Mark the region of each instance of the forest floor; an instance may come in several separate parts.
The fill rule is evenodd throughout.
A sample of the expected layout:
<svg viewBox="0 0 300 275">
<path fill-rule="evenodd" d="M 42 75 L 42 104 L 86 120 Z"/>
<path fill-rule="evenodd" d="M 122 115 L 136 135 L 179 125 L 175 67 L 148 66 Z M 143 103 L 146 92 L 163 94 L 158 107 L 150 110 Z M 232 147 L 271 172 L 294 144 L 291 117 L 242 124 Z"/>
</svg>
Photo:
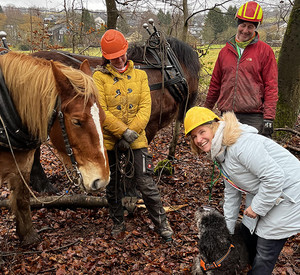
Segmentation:
<svg viewBox="0 0 300 275">
<path fill-rule="evenodd" d="M 125 220 L 127 228 L 123 239 L 115 239 L 111 237 L 110 232 L 112 224 L 106 207 L 92 208 L 46 208 L 32 209 L 32 217 L 34 225 L 42 239 L 39 245 L 26 249 L 20 248 L 18 239 L 16 235 L 14 217 L 7 208 L 1 208 L 0 233 L 0 270 L 2 274 L 136 274 L 190 274 L 193 258 L 198 254 L 197 243 L 197 230 L 194 219 L 195 210 L 201 205 L 208 203 L 222 212 L 223 186 L 220 180 L 213 186 L 211 202 L 208 200 L 210 191 L 210 182 L 212 171 L 212 162 L 204 155 L 197 157 L 193 156 L 190 150 L 189 141 L 185 138 L 181 128 L 174 164 L 175 171 L 172 176 L 160 175 L 154 176 L 154 180 L 158 184 L 164 205 L 172 210 L 178 206 L 182 208 L 166 213 L 174 232 L 174 241 L 165 243 L 153 229 L 153 225 L 146 210 L 141 207 L 136 209 L 133 216 L 126 216 Z M 273 274 L 293 275 L 300 274 L 300 233 L 288 240 L 281 253 L 274 270 Z M 51 182 L 60 190 L 60 195 L 68 190 L 68 195 L 84 193 L 77 188 L 69 185 L 58 160 L 52 155 L 45 145 L 42 149 L 42 164 Z M 169 143 L 172 133 L 171 126 L 159 132 L 149 147 L 155 164 L 167 156 Z M 300 137 L 294 136 L 284 142 L 300 149 Z M 0 200 L 7 199 L 10 193 L 5 183 L 0 190 Z M 297 156 L 300 160 L 300 154 L 292 151 Z M 96 195 L 105 196 L 104 192 Z M 35 193 L 39 196 L 48 195 Z"/>
</svg>

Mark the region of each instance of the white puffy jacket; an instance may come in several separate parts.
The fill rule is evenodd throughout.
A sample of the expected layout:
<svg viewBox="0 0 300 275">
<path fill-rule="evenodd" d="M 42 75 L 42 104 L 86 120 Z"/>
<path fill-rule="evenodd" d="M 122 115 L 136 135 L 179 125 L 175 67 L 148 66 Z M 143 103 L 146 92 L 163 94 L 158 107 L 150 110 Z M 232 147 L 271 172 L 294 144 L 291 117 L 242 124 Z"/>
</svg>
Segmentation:
<svg viewBox="0 0 300 275">
<path fill-rule="evenodd" d="M 250 126 L 243 124 L 238 124 L 242 131 L 240 135 L 235 136 L 233 131 L 228 131 L 228 128 L 233 129 L 232 125 L 237 123 L 233 114 L 225 114 L 225 126 L 222 131 L 223 133 L 221 149 L 215 159 L 220 163 L 221 168 L 229 177 L 232 182 L 239 188 L 245 190 L 246 198 L 245 209 L 250 205 L 255 213 L 259 215 L 257 219 L 252 219 L 246 216 L 243 217 L 243 223 L 252 233 L 254 232 L 259 236 L 266 239 L 280 239 L 289 237 L 300 232 L 300 161 L 287 150 L 271 139 L 258 134 L 256 129 Z M 229 231 L 233 233 L 235 224 L 239 214 L 242 192 L 234 187 L 229 182 L 225 181 L 225 190 L 224 213 Z M 230 139 L 230 146 L 226 145 Z M 214 140 L 212 146 L 214 146 Z"/>
</svg>

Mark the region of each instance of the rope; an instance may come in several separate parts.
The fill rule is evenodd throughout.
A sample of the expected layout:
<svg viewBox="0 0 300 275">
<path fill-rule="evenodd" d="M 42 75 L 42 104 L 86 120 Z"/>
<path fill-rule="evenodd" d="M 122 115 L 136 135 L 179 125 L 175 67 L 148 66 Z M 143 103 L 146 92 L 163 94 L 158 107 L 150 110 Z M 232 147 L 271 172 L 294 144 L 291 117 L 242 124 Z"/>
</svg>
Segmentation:
<svg viewBox="0 0 300 275">
<path fill-rule="evenodd" d="M 119 151 L 117 147 L 117 143 L 114 150 L 115 154 L 115 158 L 116 162 L 115 163 L 116 167 L 115 180 L 115 194 L 117 194 L 118 190 L 117 188 L 118 184 L 118 180 L 117 176 L 119 171 L 120 175 L 120 182 L 123 184 L 123 188 L 126 194 L 126 185 L 125 183 L 126 179 L 132 179 L 134 176 L 134 156 L 133 151 L 130 147 L 129 149 L 125 151 Z M 116 198 L 117 200 L 117 195 Z"/>
<path fill-rule="evenodd" d="M 219 174 L 215 180 L 214 179 L 215 169 L 216 165 L 219 169 L 218 163 L 215 161 L 214 161 L 212 174 L 211 179 L 210 188 L 209 186 L 210 191 L 209 196 L 209 202 L 211 201 L 212 191 L 213 185 L 217 182 L 221 175 L 221 172 L 219 172 Z"/>
<path fill-rule="evenodd" d="M 51 201 L 46 202 L 41 200 L 37 197 L 36 196 L 27 183 L 21 171 L 16 159 L 13 149 L 11 145 L 10 139 L 3 120 L 1 115 L 0 114 L 0 119 L 2 124 L 6 135 L 9 147 L 10 150 L 15 163 L 16 167 L 21 178 L 24 184 L 25 185 L 32 196 L 34 198 L 39 202 L 43 204 L 49 204 L 54 202 L 58 200 L 62 197 L 66 195 L 67 194 L 64 194 L 55 199 Z"/>
</svg>

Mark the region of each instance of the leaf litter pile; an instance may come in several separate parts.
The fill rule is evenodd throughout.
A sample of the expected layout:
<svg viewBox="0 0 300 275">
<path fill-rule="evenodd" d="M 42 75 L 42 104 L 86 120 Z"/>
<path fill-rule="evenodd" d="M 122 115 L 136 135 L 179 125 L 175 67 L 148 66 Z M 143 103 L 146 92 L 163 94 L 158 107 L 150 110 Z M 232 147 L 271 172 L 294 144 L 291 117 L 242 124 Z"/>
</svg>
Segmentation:
<svg viewBox="0 0 300 275">
<path fill-rule="evenodd" d="M 159 187 L 164 205 L 168 211 L 167 215 L 171 226 L 175 232 L 172 242 L 163 242 L 156 232 L 145 208 L 137 207 L 134 213 L 125 217 L 126 231 L 122 238 L 111 238 L 110 231 L 112 226 L 107 207 L 79 208 L 33 208 L 32 213 L 34 225 L 41 238 L 41 242 L 36 246 L 24 249 L 19 246 L 19 241 L 16 235 L 14 217 L 7 208 L 1 207 L 0 232 L 0 254 L 0 270 L 2 274 L 154 274 L 190 274 L 190 270 L 194 256 L 198 254 L 197 243 L 197 230 L 194 220 L 194 212 L 200 205 L 209 204 L 222 211 L 223 187 L 221 180 L 217 181 L 213 187 L 211 201 L 209 199 L 212 170 L 212 163 L 204 154 L 199 158 L 191 154 L 189 142 L 181 130 L 174 162 L 174 175 L 159 174 L 153 177 Z M 84 194 L 80 189 L 69 184 L 61 164 L 46 146 L 43 146 L 41 160 L 43 166 L 50 181 L 60 190 L 59 195 L 68 192 L 66 196 L 71 196 L 75 194 Z M 300 233 L 288 240 L 280 255 L 273 273 L 274 275 L 285 274 L 295 275 L 300 273 L 300 253 L 299 249 Z M 149 149 L 153 155 L 153 161 L 155 165 L 167 157 L 169 144 L 173 129 L 169 127 L 160 131 L 150 145 Z M 5 183 L 0 190 L 0 200 L 8 199 L 10 191 Z M 290 141 L 294 147 L 300 147 L 300 138 L 293 137 Z M 105 192 L 85 195 L 104 197 Z M 39 197 L 51 194 L 44 194 L 34 193 Z M 292 152 L 299 158 L 299 153 Z"/>
</svg>

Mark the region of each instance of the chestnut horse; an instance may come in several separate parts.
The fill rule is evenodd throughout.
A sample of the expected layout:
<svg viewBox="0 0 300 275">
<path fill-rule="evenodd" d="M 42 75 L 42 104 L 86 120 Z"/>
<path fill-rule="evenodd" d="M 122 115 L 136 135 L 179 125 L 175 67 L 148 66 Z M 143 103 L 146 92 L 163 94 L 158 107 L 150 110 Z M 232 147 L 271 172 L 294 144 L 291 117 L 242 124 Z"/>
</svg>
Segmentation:
<svg viewBox="0 0 300 275">
<path fill-rule="evenodd" d="M 144 45 L 135 44 L 131 44 L 128 50 L 128 59 L 133 60 L 137 68 L 145 70 L 148 76 L 149 85 L 151 90 L 152 107 L 150 119 L 146 128 L 146 133 L 149 144 L 159 130 L 169 125 L 177 117 L 181 122 L 186 111 L 195 104 L 198 91 L 200 64 L 197 52 L 189 45 L 175 38 L 168 38 L 166 43 L 172 51 L 177 59 L 178 66 L 182 72 L 182 77 L 179 82 L 185 81 L 187 87 L 180 85 L 170 77 L 170 80 L 163 80 L 162 74 L 164 73 L 165 75 L 175 73 L 177 78 L 178 71 L 174 71 L 175 64 L 169 61 L 168 56 L 166 58 L 167 64 L 164 72 L 161 62 L 159 50 L 151 49 L 151 46 L 146 47 L 146 52 Z M 101 57 L 94 57 L 82 55 L 59 51 L 40 51 L 32 54 L 34 56 L 44 58 L 50 60 L 56 60 L 75 68 L 79 68 L 81 62 L 87 59 L 93 70 L 99 65 L 103 65 L 103 61 Z M 174 95 L 171 90 L 179 92 L 179 96 Z M 156 35 L 154 33 L 152 37 Z"/>
<path fill-rule="evenodd" d="M 0 106 L 0 183 L 8 183 L 11 191 L 10 201 L 12 210 L 16 218 L 16 231 L 22 246 L 30 245 L 39 242 L 39 237 L 32 224 L 30 206 L 30 193 L 28 186 L 35 150 L 46 140 L 49 134 L 52 143 L 65 160 L 72 164 L 76 175 L 80 177 L 84 188 L 88 191 L 94 191 L 102 189 L 108 184 L 110 177 L 109 165 L 106 151 L 104 147 L 101 124 L 105 118 L 105 114 L 99 105 L 97 95 L 97 89 L 92 79 L 88 62 L 83 63 L 80 70 L 75 69 L 57 62 L 49 61 L 14 52 L 9 52 L 0 56 L 0 85 L 1 89 Z M 5 110 L 6 105 L 14 106 L 15 112 Z M 22 124 L 19 128 L 14 124 L 15 119 Z M 29 137 L 28 142 L 24 139 L 25 135 Z"/>
</svg>

